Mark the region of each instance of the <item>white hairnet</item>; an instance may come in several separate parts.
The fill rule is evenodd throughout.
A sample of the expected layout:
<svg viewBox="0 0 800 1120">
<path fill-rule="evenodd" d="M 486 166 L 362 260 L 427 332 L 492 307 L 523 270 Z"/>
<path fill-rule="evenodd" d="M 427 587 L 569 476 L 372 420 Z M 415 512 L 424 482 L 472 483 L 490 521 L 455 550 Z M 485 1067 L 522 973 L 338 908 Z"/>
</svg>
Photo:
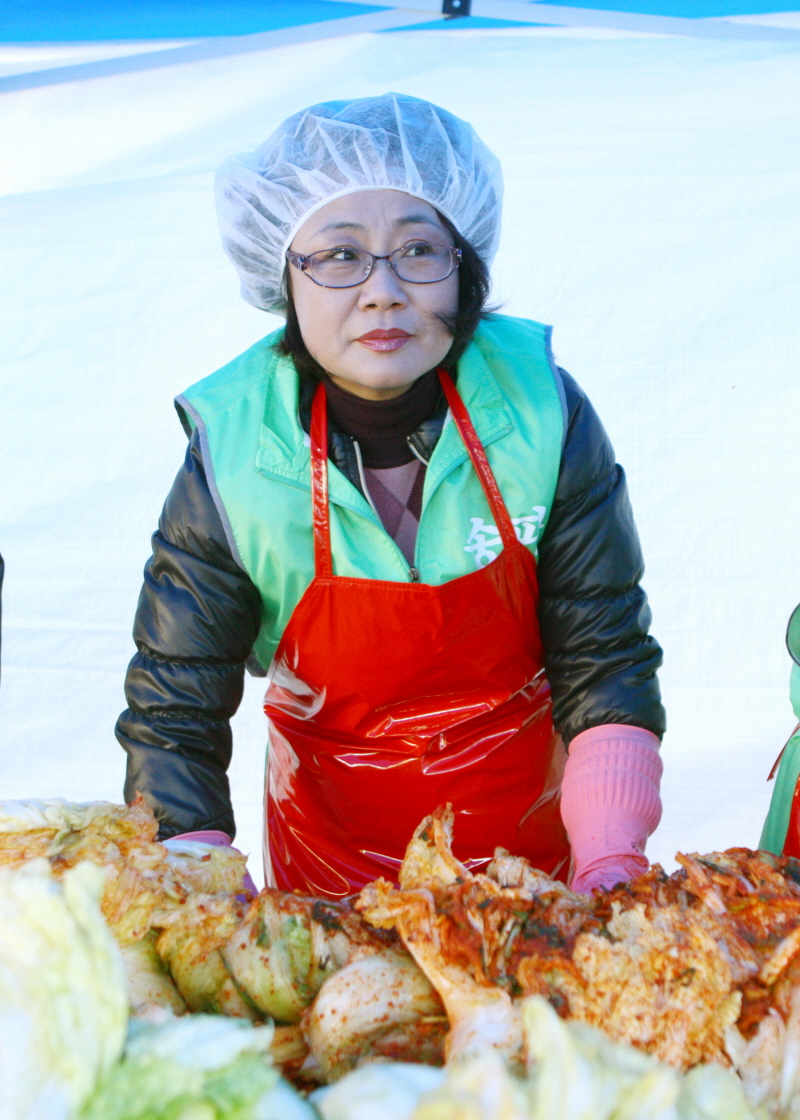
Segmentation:
<svg viewBox="0 0 800 1120">
<path fill-rule="evenodd" d="M 467 123 L 430 102 L 390 92 L 378 97 L 318 104 L 289 117 L 257 150 L 229 158 L 217 173 L 217 210 L 223 245 L 239 275 L 243 298 L 258 308 L 279 312 L 285 309 L 282 282 L 285 253 L 300 226 L 316 210 L 333 199 L 357 191 L 381 188 L 398 189 L 427 201 L 450 221 L 489 265 L 494 256 L 499 238 L 503 178 L 498 161 Z"/>
</svg>

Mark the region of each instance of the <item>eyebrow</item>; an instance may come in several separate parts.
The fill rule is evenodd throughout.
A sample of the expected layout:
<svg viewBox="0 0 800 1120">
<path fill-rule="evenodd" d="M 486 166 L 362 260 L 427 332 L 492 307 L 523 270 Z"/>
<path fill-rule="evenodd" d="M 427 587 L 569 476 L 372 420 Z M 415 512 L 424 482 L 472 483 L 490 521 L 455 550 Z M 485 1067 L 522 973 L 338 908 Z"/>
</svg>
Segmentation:
<svg viewBox="0 0 800 1120">
<path fill-rule="evenodd" d="M 400 226 L 404 226 L 416 224 L 427 224 L 440 229 L 440 223 L 427 215 L 421 213 L 406 216 L 399 219 L 396 224 Z M 362 224 L 357 222 L 343 220 L 330 223 L 320 229 L 317 233 L 322 233 L 334 230 L 350 230 L 365 231 L 366 227 Z"/>
</svg>

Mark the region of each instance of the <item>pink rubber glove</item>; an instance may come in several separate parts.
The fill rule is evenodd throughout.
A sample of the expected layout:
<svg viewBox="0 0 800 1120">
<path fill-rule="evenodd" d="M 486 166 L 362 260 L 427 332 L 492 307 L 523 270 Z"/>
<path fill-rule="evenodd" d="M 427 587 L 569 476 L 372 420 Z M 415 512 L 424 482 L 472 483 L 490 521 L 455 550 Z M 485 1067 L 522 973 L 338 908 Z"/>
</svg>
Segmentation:
<svg viewBox="0 0 800 1120">
<path fill-rule="evenodd" d="M 644 729 L 625 725 L 609 724 L 592 728 L 580 734 L 571 742 L 562 784 L 561 815 L 570 840 L 575 868 L 570 885 L 573 891 L 588 893 L 599 887 L 609 888 L 646 872 L 649 864 L 644 852 L 647 839 L 659 824 L 662 810 L 658 788 L 663 768 L 659 753 L 659 737 Z"/>
<path fill-rule="evenodd" d="M 232 839 L 227 834 L 218 830 L 203 830 L 176 835 L 170 838 L 195 841 L 215 846 L 233 847 Z M 259 892 L 247 870 L 245 870 L 242 886 L 245 891 L 251 892 L 253 899 L 257 896 Z"/>
</svg>

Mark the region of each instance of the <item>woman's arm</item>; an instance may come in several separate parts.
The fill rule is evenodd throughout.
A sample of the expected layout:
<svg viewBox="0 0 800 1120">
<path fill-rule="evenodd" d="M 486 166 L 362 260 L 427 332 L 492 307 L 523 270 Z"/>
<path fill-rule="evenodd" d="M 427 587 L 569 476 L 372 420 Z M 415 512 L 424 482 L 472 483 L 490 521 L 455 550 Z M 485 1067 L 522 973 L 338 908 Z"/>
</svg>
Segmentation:
<svg viewBox="0 0 800 1120">
<path fill-rule="evenodd" d="M 160 838 L 197 830 L 219 830 L 234 838 L 235 826 L 226 771 L 231 757 L 232 742 L 229 720 L 239 706 L 243 689 L 244 666 L 259 630 L 261 604 L 257 589 L 233 558 L 207 482 L 197 435 L 192 436 L 183 465 L 166 501 L 153 542 L 153 555 L 147 564 L 134 623 L 134 638 L 138 651 L 129 665 L 125 688 L 128 707 L 118 718 L 116 736 L 128 755 L 124 797 L 130 802 L 139 791 L 153 808 L 160 823 Z"/>
<path fill-rule="evenodd" d="M 626 724 L 644 728 L 660 738 L 666 728 L 656 673 L 662 662 L 662 648 L 647 634 L 652 615 L 640 583 L 644 565 L 622 468 L 616 464 L 612 445 L 588 398 L 567 372 L 561 370 L 569 419 L 553 510 L 539 547 L 538 568 L 540 591 L 539 614 L 548 678 L 552 687 L 554 722 L 567 747 L 576 735 L 598 725 Z"/>
<path fill-rule="evenodd" d="M 648 635 L 650 612 L 639 582 L 644 565 L 622 470 L 615 462 L 612 446 L 589 401 L 569 375 L 562 371 L 569 420 L 554 506 L 539 552 L 540 612 L 547 673 L 553 691 L 554 721 L 570 751 L 562 786 L 561 813 L 571 843 L 574 865 L 572 888 L 581 891 L 610 886 L 646 871 L 645 844 L 662 816 L 659 789 L 662 766 L 657 748 L 666 724 L 655 673 L 662 661 L 661 647 Z"/>
</svg>

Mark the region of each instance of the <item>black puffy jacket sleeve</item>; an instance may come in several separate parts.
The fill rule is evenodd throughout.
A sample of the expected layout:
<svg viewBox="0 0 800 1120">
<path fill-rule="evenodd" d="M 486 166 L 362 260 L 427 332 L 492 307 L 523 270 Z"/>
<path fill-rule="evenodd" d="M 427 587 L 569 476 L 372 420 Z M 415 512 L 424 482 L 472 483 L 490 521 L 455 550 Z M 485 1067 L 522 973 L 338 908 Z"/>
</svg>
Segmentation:
<svg viewBox="0 0 800 1120">
<path fill-rule="evenodd" d="M 640 726 L 662 737 L 666 726 L 656 673 L 662 662 L 662 648 L 647 634 L 652 616 L 640 583 L 644 566 L 623 469 L 616 463 L 612 445 L 591 403 L 570 375 L 559 369 L 566 400 L 566 436 L 552 512 L 539 546 L 538 569 L 540 592 L 539 615 L 545 654 L 545 669 L 552 688 L 554 722 L 566 744 L 589 727 L 612 723 Z"/>
<path fill-rule="evenodd" d="M 233 747 L 229 720 L 239 706 L 243 690 L 244 666 L 259 630 L 261 603 L 256 587 L 234 559 L 207 482 L 198 440 L 194 433 L 152 539 L 153 554 L 147 565 L 134 623 L 136 653 L 128 669 L 125 689 L 128 706 L 117 721 L 116 734 L 128 757 L 124 793 L 129 802 L 140 792 L 152 807 L 160 823 L 159 838 L 199 829 L 218 829 L 234 837 L 235 825 L 226 773 Z"/>
</svg>

